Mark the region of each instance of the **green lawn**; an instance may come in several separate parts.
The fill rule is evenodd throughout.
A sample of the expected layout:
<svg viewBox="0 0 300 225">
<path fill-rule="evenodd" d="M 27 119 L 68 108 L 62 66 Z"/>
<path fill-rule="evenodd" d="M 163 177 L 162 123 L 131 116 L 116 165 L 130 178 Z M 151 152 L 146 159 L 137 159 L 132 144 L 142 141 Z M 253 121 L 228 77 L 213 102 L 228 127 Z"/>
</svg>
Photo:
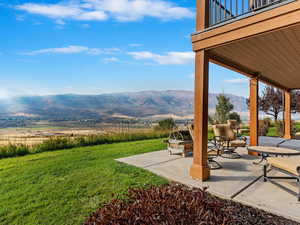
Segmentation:
<svg viewBox="0 0 300 225">
<path fill-rule="evenodd" d="M 53 224 L 57 225 L 80 224 L 85 220 L 87 216 L 100 206 L 110 201 L 116 194 L 122 196 L 130 187 L 142 187 L 152 185 L 160 185 L 168 182 L 166 180 L 144 170 L 116 162 L 114 159 L 147 152 L 164 149 L 165 145 L 160 138 L 155 140 L 151 140 L 85 147 L 52 152 L 48 152 L 16 158 L 4 159 L 0 160 L 0 224 L 18 225 L 22 224 L 35 225 L 44 225 Z"/>
<path fill-rule="evenodd" d="M 279 137 L 280 136 L 277 131 L 277 128 L 275 127 L 270 127 L 268 131 L 267 137 L 268 136 L 275 137 Z"/>
</svg>

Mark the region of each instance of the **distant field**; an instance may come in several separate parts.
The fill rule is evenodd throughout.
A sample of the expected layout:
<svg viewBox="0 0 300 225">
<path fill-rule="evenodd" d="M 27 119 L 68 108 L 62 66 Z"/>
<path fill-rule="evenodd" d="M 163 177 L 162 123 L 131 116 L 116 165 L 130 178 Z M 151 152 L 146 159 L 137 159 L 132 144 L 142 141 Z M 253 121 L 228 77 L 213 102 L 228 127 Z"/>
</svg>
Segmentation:
<svg viewBox="0 0 300 225">
<path fill-rule="evenodd" d="M 16 144 L 35 145 L 41 143 L 46 140 L 50 138 L 63 137 L 74 137 L 90 135 L 101 134 L 113 133 L 132 132 L 149 131 L 153 129 L 141 125 L 129 126 L 125 124 L 120 125 L 118 124 L 103 124 L 96 127 L 79 127 L 73 126 L 69 127 L 61 126 L 41 126 L 41 125 L 25 127 L 15 128 L 0 128 L 0 146 L 12 144 Z"/>
<path fill-rule="evenodd" d="M 93 127 L 82 127 L 77 124 L 76 125 L 69 123 L 63 123 L 60 127 L 58 123 L 53 123 L 43 122 L 32 126 L 15 128 L 0 128 L 0 146 L 3 146 L 11 144 L 23 144 L 31 146 L 34 145 L 39 144 L 50 138 L 63 137 L 74 137 L 92 135 L 99 134 L 137 132 L 144 132 L 151 131 L 154 129 L 150 126 L 142 123 L 134 124 L 128 124 L 124 123 L 122 124 L 114 123 L 116 124 L 103 123 L 97 124 Z M 279 136 L 276 127 L 273 126 L 269 128 L 268 136 Z M 213 133 L 212 128 L 213 127 L 209 126 L 209 139 L 213 138 Z M 295 124 L 298 132 L 300 131 L 300 123 L 298 122 Z M 247 129 L 248 125 L 246 122 L 243 126 Z M 182 124 L 180 128 L 185 128 Z M 244 135 L 250 135 L 245 133 Z"/>
<path fill-rule="evenodd" d="M 5 131 L 16 131 L 14 130 L 22 131 L 37 130 L 42 130 L 57 129 L 62 129 L 65 127 L 55 126 L 34 126 L 32 127 L 23 127 L 17 128 L 13 127 L 5 128 L 0 128 L 0 132 Z"/>
</svg>

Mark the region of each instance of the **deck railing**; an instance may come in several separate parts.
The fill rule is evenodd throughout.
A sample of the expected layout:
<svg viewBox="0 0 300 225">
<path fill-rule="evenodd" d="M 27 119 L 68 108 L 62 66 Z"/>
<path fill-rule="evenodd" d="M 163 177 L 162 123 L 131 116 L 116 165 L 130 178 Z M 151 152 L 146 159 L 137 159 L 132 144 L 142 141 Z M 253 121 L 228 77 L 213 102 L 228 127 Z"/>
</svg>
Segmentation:
<svg viewBox="0 0 300 225">
<path fill-rule="evenodd" d="M 272 5 L 277 4 L 287 0 L 209 0 L 210 20 L 210 26 L 212 26 L 232 19 L 241 16 L 258 10 Z"/>
</svg>

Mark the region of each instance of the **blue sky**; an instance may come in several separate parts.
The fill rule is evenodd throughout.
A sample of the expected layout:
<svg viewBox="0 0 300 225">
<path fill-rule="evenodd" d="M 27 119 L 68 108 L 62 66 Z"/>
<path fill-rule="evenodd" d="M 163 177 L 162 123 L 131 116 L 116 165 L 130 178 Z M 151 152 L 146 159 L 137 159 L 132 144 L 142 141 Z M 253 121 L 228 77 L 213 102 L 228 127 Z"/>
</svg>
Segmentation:
<svg viewBox="0 0 300 225">
<path fill-rule="evenodd" d="M 28 0 L 0 0 L 0 81 L 1 85 L 0 96 L 59 94 L 65 93 L 94 94 L 129 91 L 178 89 L 183 90 L 193 90 L 194 55 L 191 49 L 190 35 L 195 29 L 195 12 L 196 0 L 61 0 Z M 243 76 L 214 65 L 210 65 L 210 92 L 216 93 L 223 92 L 244 96 L 248 95 L 248 82 Z"/>
</svg>

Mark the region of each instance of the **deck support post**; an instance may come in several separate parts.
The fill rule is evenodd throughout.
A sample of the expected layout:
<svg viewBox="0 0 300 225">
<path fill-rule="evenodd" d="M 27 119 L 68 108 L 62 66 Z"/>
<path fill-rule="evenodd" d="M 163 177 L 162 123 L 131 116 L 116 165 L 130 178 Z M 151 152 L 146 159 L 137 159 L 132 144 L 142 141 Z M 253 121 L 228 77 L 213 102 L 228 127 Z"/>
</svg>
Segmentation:
<svg viewBox="0 0 300 225">
<path fill-rule="evenodd" d="M 284 92 L 284 138 L 289 139 L 293 138 L 292 137 L 291 132 L 291 92 L 286 90 Z"/>
<path fill-rule="evenodd" d="M 190 173 L 191 177 L 195 179 L 199 179 L 203 181 L 209 179 L 210 175 L 210 170 L 208 164 L 207 148 L 208 142 L 208 112 L 209 74 L 209 60 L 208 53 L 204 50 L 196 52 L 196 57 L 195 86 L 194 109 L 194 135 L 193 164 L 190 169 Z"/>
<path fill-rule="evenodd" d="M 201 50 L 196 52 L 195 63 L 195 70 L 194 111 L 194 134 L 193 157 L 193 164 L 190 169 L 190 176 L 195 179 L 199 179 L 203 181 L 208 180 L 210 176 L 210 170 L 208 164 L 208 155 L 207 151 L 208 139 L 208 110 L 209 68 L 209 58 L 207 50 Z M 201 31 L 209 26 L 209 0 L 197 0 L 196 27 L 196 31 Z"/>
<path fill-rule="evenodd" d="M 258 117 L 259 105 L 258 100 L 259 82 L 258 78 L 251 78 L 250 81 L 250 108 L 249 106 L 250 112 L 250 146 L 256 146 L 259 144 L 258 141 L 258 136 L 259 122 Z M 249 154 L 252 155 L 256 155 L 258 154 L 250 151 L 249 150 Z"/>
</svg>

